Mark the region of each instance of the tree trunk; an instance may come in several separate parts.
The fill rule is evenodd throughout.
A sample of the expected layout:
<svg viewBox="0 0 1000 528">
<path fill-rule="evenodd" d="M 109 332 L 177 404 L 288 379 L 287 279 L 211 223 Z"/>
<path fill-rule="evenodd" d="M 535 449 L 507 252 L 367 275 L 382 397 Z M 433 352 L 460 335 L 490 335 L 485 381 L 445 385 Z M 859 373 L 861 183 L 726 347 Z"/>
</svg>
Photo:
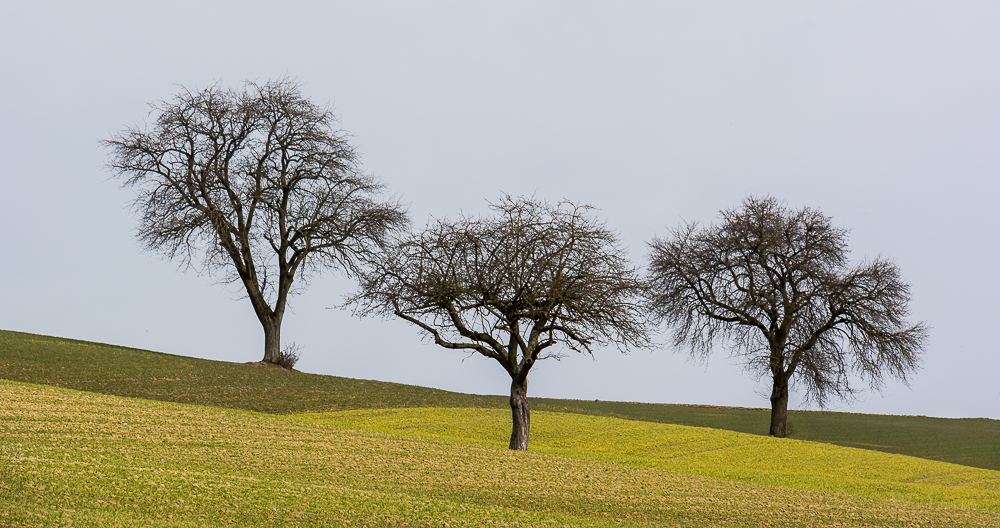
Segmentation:
<svg viewBox="0 0 1000 528">
<path fill-rule="evenodd" d="M 280 363 L 280 319 L 275 317 L 269 320 L 262 321 L 262 325 L 264 330 L 264 357 L 261 361 L 276 364 Z"/>
<path fill-rule="evenodd" d="M 509 449 L 514 450 L 526 451 L 528 447 L 530 428 L 530 415 L 529 402 L 527 398 L 527 377 L 515 376 L 512 382 L 511 389 L 510 403 L 512 412 L 512 430 L 510 441 Z"/>
<path fill-rule="evenodd" d="M 782 438 L 786 437 L 788 395 L 789 397 L 788 376 L 779 374 L 774 376 L 772 393 L 770 397 L 772 411 L 771 412 L 770 436 Z"/>
</svg>

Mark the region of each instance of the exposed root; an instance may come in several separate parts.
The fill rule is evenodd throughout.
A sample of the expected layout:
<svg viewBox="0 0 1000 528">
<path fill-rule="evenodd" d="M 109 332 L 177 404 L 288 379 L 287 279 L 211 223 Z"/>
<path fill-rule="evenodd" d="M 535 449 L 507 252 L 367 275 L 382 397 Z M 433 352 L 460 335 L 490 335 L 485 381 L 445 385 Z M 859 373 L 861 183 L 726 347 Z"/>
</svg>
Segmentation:
<svg viewBox="0 0 1000 528">
<path fill-rule="evenodd" d="M 240 363 L 240 364 L 249 366 L 272 369 L 287 371 L 292 372 L 300 372 L 293 368 L 287 368 L 280 365 L 268 362 L 260 361 L 256 362 L 250 362 Z"/>
</svg>

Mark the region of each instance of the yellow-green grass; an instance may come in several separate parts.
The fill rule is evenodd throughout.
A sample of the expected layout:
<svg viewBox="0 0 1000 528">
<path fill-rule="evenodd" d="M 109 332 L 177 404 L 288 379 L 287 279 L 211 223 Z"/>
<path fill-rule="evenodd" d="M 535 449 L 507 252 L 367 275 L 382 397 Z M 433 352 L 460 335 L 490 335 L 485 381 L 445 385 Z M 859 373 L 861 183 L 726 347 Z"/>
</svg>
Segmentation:
<svg viewBox="0 0 1000 528">
<path fill-rule="evenodd" d="M 274 370 L 89 342 L 0 330 L 0 378 L 117 395 L 282 414 L 326 410 L 404 407 L 472 407 L 509 409 L 507 397 L 464 394 L 403 384 Z M 996 470 L 1000 470 L 1000 420 L 978 419 L 956 419 L 803 411 L 789 411 L 789 423 L 795 438 L 890 452 Z M 749 433 L 766 433 L 769 420 L 768 410 L 701 406 L 530 398 L 534 409 L 716 428 Z"/>
<path fill-rule="evenodd" d="M 1000 512 L 1000 472 L 904 456 L 791 439 L 781 439 L 722 430 L 560 413 L 536 412 L 532 414 L 530 449 L 534 452 L 729 479 L 745 482 L 904 500 L 942 506 L 986 509 Z M 296 415 L 299 420 L 374 431 L 393 432 L 403 435 L 456 440 L 499 449 L 508 445 L 510 413 L 491 409 L 411 409 L 360 410 Z"/>
<path fill-rule="evenodd" d="M 981 418 L 942 418 L 922 416 L 879 415 L 841 412 L 790 410 L 788 418 L 789 436 L 793 438 L 907 455 L 1000 471 L 1000 420 Z M 615 402 L 600 402 L 533 399 L 533 409 L 616 417 L 637 420 L 714 428 L 756 434 L 766 434 L 771 412 L 767 409 L 720 407 L 698 405 L 673 405 Z"/>
<path fill-rule="evenodd" d="M 383 432 L 357 429 L 360 415 L 350 424 L 311 423 L 285 416 L 118 397 L 0 380 L 0 526 L 510 526 L 659 526 L 726 527 L 997 526 L 996 511 L 928 506 L 912 502 L 727 480 L 672 471 L 663 468 L 536 453 L 517 453 L 464 440 L 414 436 L 413 428 Z M 549 435 L 549 414 L 536 416 L 536 443 Z M 481 429 L 471 424 L 464 435 L 474 439 Z M 434 412 L 416 421 L 427 427 Z M 568 438 L 570 452 L 581 441 Z M 378 419 L 381 428 L 391 427 L 388 421 Z M 492 435 L 502 433 L 494 422 Z"/>
</svg>

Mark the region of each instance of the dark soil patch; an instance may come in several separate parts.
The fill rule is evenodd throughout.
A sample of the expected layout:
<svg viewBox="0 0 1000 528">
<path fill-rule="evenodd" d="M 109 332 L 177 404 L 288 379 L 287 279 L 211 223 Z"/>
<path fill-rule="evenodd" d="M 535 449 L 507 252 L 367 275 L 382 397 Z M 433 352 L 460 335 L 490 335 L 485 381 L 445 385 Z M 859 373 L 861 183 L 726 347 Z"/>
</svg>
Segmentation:
<svg viewBox="0 0 1000 528">
<path fill-rule="evenodd" d="M 287 368 L 280 365 L 268 362 L 260 361 L 255 362 L 249 362 L 241 363 L 239 364 L 250 366 L 271 369 L 276 370 L 280 370 L 294 372 L 301 372 L 293 368 Z"/>
</svg>

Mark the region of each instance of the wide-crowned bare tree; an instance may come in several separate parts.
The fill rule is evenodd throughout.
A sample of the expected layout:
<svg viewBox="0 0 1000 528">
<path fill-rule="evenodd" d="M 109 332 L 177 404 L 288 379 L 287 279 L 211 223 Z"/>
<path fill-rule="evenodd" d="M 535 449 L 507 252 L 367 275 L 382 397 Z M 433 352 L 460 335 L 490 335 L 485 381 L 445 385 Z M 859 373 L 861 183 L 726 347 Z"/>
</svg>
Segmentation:
<svg viewBox="0 0 1000 528">
<path fill-rule="evenodd" d="M 695 222 L 678 227 L 668 239 L 654 239 L 651 243 L 649 278 L 653 290 L 652 303 L 655 314 L 672 328 L 676 347 L 689 347 L 693 354 L 709 354 L 713 343 L 726 344 L 757 375 L 771 374 L 771 436 L 785 437 L 790 384 L 795 381 L 803 383 L 807 396 L 823 407 L 831 397 L 851 399 L 855 393 L 850 376 L 856 375 L 878 389 L 886 375 L 903 381 L 917 368 L 928 330 L 924 323 L 908 324 L 909 285 L 901 280 L 898 266 L 882 258 L 850 265 L 846 230 L 833 226 L 830 218 L 811 208 L 791 210 L 773 197 L 745 199 L 741 208 L 721 211 L 721 223 L 701 229 Z"/>
<path fill-rule="evenodd" d="M 507 197 L 491 205 L 493 216 L 432 221 L 423 231 L 400 239 L 378 267 L 363 276 L 358 293 L 348 300 L 363 314 L 394 315 L 413 324 L 442 347 L 477 353 L 497 361 L 511 377 L 510 401 L 513 423 L 509 449 L 527 450 L 530 430 L 530 411 L 527 397 L 528 375 L 538 360 L 558 356 L 557 344 L 580 353 L 593 353 L 593 346 L 615 344 L 621 350 L 650 346 L 650 324 L 645 306 L 646 284 L 620 248 L 616 234 L 594 218 L 591 208 L 567 202 L 553 204 L 530 198 Z"/>
<path fill-rule="evenodd" d="M 247 81 L 241 91 L 214 86 L 201 91 L 184 89 L 170 100 L 152 106 L 157 119 L 151 128 L 129 128 L 103 143 L 111 150 L 109 168 L 138 194 L 133 204 L 140 216 L 137 238 L 148 248 L 222 279 L 242 285 L 264 330 L 264 362 L 280 363 L 280 328 L 289 295 L 304 286 L 314 273 L 333 268 L 352 276 L 360 270 L 360 264 L 383 246 L 390 233 L 408 225 L 407 214 L 397 201 L 383 198 L 384 184 L 359 169 L 359 157 L 331 112 L 302 96 L 296 82 L 285 79 L 261 84 Z"/>
</svg>

